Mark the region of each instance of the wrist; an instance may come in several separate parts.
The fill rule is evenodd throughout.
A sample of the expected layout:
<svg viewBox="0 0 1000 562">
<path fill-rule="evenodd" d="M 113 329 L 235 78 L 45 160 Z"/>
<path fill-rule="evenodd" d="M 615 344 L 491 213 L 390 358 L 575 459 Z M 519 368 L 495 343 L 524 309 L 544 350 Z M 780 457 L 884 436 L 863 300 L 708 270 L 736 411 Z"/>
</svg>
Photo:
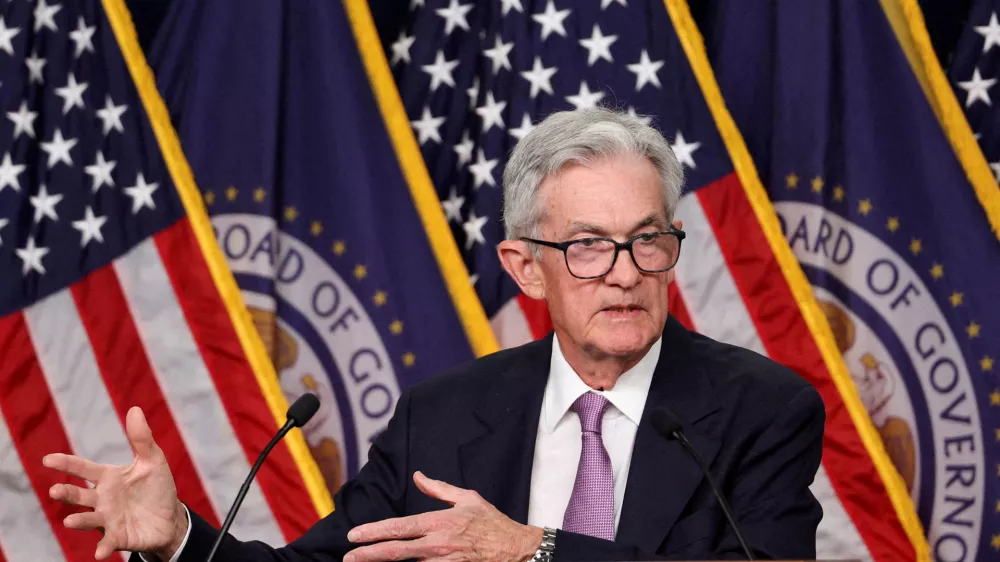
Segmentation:
<svg viewBox="0 0 1000 562">
<path fill-rule="evenodd" d="M 172 519 L 173 523 L 173 530 L 171 534 L 171 538 L 167 546 L 153 553 L 158 559 L 164 562 L 169 561 L 182 546 L 190 524 L 188 520 L 188 512 L 184 505 L 178 500 L 175 507 Z"/>
<path fill-rule="evenodd" d="M 533 559 L 541 545 L 543 536 L 543 529 L 539 527 L 529 526 L 525 526 L 524 540 L 516 558 L 520 562 L 527 562 Z"/>
</svg>

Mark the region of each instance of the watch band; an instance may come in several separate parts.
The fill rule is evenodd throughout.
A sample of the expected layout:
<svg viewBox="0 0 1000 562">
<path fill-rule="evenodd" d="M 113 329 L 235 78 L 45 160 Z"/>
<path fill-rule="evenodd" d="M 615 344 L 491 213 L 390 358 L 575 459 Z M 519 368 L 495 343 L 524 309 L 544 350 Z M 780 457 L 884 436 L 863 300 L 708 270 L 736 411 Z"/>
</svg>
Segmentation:
<svg viewBox="0 0 1000 562">
<path fill-rule="evenodd" d="M 555 546 L 556 530 L 548 527 L 544 527 L 543 530 L 542 540 L 540 545 L 530 562 L 552 562 Z"/>
</svg>

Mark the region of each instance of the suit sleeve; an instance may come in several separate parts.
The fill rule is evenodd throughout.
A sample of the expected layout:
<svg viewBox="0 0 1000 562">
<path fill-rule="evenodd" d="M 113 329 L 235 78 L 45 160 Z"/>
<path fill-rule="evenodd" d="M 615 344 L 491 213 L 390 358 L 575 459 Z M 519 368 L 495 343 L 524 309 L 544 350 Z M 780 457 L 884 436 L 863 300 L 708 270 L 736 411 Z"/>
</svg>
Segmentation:
<svg viewBox="0 0 1000 562">
<path fill-rule="evenodd" d="M 822 515 L 821 506 L 809 489 L 821 460 L 825 409 L 817 392 L 809 385 L 799 391 L 760 435 L 740 465 L 728 499 L 749 547 L 758 559 L 815 559 L 816 530 Z M 567 532 L 559 531 L 557 535 L 554 562 L 652 560 L 664 558 L 691 558 L 684 552 L 648 553 L 634 546 Z M 714 549 L 715 559 L 746 559 L 738 541 L 728 524 L 723 523 L 725 529 Z"/>
<path fill-rule="evenodd" d="M 347 552 L 356 546 L 345 538 L 348 531 L 357 525 L 402 515 L 405 495 L 408 484 L 408 443 L 409 393 L 404 393 L 399 399 L 395 412 L 386 429 L 374 442 L 369 452 L 368 462 L 356 477 L 345 484 L 334 498 L 335 511 L 318 522 L 301 537 L 283 548 L 275 549 L 261 542 L 242 542 L 229 535 L 222 542 L 215 559 L 251 562 L 331 562 L 341 560 Z M 188 541 L 181 554 L 178 562 L 202 562 L 208 554 L 219 532 L 195 513 L 191 512 L 191 527 Z M 313 509 L 310 505 L 302 509 Z"/>
</svg>

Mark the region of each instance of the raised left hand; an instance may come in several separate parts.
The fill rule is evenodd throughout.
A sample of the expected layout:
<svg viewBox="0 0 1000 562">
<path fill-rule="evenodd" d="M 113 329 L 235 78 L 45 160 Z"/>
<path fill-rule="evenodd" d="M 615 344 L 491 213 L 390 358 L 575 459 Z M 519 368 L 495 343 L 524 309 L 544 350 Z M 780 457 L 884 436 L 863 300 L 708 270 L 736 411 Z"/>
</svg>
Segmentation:
<svg viewBox="0 0 1000 562">
<path fill-rule="evenodd" d="M 531 558 L 541 543 L 543 529 L 520 524 L 510 519 L 481 497 L 477 492 L 456 487 L 444 482 L 431 479 L 417 471 L 413 477 L 415 485 L 425 494 L 453 505 L 449 509 L 366 524 L 354 528 L 348 534 L 348 539 L 355 543 L 376 543 L 353 550 L 344 558 L 344 562 L 377 562 L 413 559 L 424 560 L 523 562 Z"/>
</svg>

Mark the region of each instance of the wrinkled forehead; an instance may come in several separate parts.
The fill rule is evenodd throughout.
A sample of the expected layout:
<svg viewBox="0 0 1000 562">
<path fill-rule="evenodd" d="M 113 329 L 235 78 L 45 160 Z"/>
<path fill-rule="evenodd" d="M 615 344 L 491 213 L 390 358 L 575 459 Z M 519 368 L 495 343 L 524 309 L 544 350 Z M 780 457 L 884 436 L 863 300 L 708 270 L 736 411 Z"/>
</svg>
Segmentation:
<svg viewBox="0 0 1000 562">
<path fill-rule="evenodd" d="M 538 202 L 543 209 L 542 217 L 543 227 L 553 228 L 560 233 L 581 232 L 609 235 L 624 234 L 647 227 L 667 228 L 666 197 L 661 178 L 650 161 L 643 157 L 626 155 L 580 163 L 575 162 L 567 164 L 541 181 Z"/>
</svg>

